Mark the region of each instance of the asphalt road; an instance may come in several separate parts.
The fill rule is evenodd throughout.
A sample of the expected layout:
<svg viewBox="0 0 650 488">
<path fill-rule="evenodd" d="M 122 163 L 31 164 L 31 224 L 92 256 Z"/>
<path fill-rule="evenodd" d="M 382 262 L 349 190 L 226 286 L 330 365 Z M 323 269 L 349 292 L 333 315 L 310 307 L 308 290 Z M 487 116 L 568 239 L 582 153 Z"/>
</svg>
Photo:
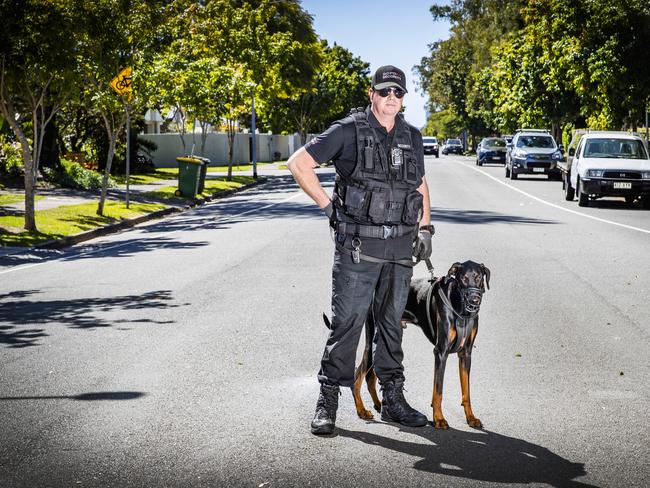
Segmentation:
<svg viewBox="0 0 650 488">
<path fill-rule="evenodd" d="M 160 221 L 59 252 L 45 251 L 0 257 L 0 487 L 258 487 L 315 486 L 349 487 L 463 486 L 645 487 L 650 484 L 650 431 L 647 408 L 650 397 L 650 265 L 650 212 L 615 200 L 584 209 L 563 199 L 560 183 L 539 177 L 505 180 L 502 166 L 476 167 L 470 158 L 446 156 L 426 159 L 436 233 L 432 260 L 440 276 L 456 261 L 473 259 L 491 268 L 491 287 L 484 297 L 471 377 L 473 407 L 486 429 L 472 430 L 463 418 L 455 356 L 448 361 L 443 407 L 451 429 L 413 428 L 357 419 L 350 391 L 341 396 L 336 437 L 318 438 L 308 432 L 319 387 L 315 377 L 327 333 L 320 316 L 328 311 L 333 246 L 324 217 L 288 177 Z M 417 327 L 408 327 L 404 336 L 407 400 L 431 418 L 432 348 Z M 331 188 L 334 174 L 324 169 L 320 179 Z M 425 267 L 419 266 L 415 276 L 427 276 Z"/>
</svg>

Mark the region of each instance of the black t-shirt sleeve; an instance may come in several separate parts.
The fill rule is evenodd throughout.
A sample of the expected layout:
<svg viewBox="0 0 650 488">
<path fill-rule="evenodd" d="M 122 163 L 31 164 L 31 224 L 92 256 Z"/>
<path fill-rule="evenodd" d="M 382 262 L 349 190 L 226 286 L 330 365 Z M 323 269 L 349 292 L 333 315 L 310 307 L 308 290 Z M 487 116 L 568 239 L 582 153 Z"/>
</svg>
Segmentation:
<svg viewBox="0 0 650 488">
<path fill-rule="evenodd" d="M 305 144 L 305 149 L 316 162 L 321 164 L 340 157 L 344 148 L 345 143 L 344 132 L 340 123 L 334 122 L 327 130 L 315 137 Z"/>
</svg>

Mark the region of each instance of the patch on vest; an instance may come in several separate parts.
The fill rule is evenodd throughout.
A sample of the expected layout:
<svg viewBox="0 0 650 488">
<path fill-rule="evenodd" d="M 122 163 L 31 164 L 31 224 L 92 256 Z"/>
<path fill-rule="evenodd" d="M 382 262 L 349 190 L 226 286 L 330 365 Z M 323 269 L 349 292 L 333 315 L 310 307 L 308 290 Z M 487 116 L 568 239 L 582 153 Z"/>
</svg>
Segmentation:
<svg viewBox="0 0 650 488">
<path fill-rule="evenodd" d="M 397 144 L 397 146 L 401 149 L 406 149 L 410 150 L 411 148 L 412 147 L 408 144 Z"/>
</svg>

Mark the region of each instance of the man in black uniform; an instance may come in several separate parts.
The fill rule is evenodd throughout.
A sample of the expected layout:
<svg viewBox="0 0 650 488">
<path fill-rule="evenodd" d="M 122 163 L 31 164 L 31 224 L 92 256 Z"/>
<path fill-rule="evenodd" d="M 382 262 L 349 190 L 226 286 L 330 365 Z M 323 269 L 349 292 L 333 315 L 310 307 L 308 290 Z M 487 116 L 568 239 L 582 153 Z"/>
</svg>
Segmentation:
<svg viewBox="0 0 650 488">
<path fill-rule="evenodd" d="M 410 407 L 403 396 L 402 329 L 400 321 L 406 302 L 412 271 L 412 255 L 423 260 L 431 255 L 431 236 L 429 192 L 424 175 L 424 162 L 422 138 L 418 129 L 406 123 L 400 112 L 406 88 L 404 72 L 393 66 L 383 66 L 375 72 L 369 94 L 370 106 L 338 121 L 291 156 L 288 166 L 299 185 L 324 211 L 334 229 L 336 247 L 332 276 L 333 284 L 331 329 L 324 352 L 318 377 L 321 388 L 311 429 L 314 434 L 330 434 L 334 431 L 340 386 L 353 386 L 356 351 L 361 331 L 369 310 L 373 313 L 376 325 L 373 347 L 374 368 L 383 392 L 381 413 L 382 419 L 410 426 L 426 426 L 427 417 Z M 327 195 L 314 171 L 314 166 L 334 159 L 337 174 L 335 188 L 331 198 Z"/>
</svg>

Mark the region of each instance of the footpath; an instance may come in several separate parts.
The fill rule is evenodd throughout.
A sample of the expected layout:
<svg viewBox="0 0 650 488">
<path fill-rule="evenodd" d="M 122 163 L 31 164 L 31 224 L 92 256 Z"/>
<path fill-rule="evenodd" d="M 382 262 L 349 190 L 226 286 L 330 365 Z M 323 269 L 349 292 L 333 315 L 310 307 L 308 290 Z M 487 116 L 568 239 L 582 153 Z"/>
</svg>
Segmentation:
<svg viewBox="0 0 650 488">
<path fill-rule="evenodd" d="M 41 248 L 48 248 L 53 249 L 65 247 L 104 235 L 120 231 L 147 221 L 157 219 L 173 213 L 181 212 L 210 201 L 228 196 L 264 182 L 270 177 L 290 174 L 286 169 L 278 169 L 279 164 L 258 166 L 258 179 L 239 188 L 220 191 L 211 195 L 203 195 L 193 199 L 189 199 L 179 202 L 168 203 L 159 201 L 155 203 L 165 203 L 166 207 L 134 218 L 121 220 L 119 222 L 99 227 L 73 235 L 54 240 L 47 241 L 32 247 L 22 247 L 0 246 L 0 257 L 23 252 L 28 249 Z M 35 207 L 37 211 L 65 206 L 99 202 L 100 191 L 93 191 L 75 190 L 63 188 L 39 188 L 36 193 L 39 198 L 35 202 Z M 147 184 L 130 184 L 129 189 L 129 200 L 134 203 L 139 202 L 152 203 L 151 192 L 163 187 L 176 186 L 179 181 L 175 178 L 167 180 L 157 180 L 153 183 Z M 24 197 L 21 201 L 0 205 L 0 216 L 9 214 L 20 215 L 24 214 Z M 108 189 L 107 196 L 108 201 L 116 200 L 124 202 L 126 198 L 126 188 L 123 184 L 118 187 Z M 223 177 L 226 172 L 207 172 L 206 181 Z M 0 189 L 0 195 L 10 193 L 24 195 L 24 190 L 12 189 Z M 253 172 L 249 171 L 233 171 L 233 176 L 251 176 Z"/>
</svg>

